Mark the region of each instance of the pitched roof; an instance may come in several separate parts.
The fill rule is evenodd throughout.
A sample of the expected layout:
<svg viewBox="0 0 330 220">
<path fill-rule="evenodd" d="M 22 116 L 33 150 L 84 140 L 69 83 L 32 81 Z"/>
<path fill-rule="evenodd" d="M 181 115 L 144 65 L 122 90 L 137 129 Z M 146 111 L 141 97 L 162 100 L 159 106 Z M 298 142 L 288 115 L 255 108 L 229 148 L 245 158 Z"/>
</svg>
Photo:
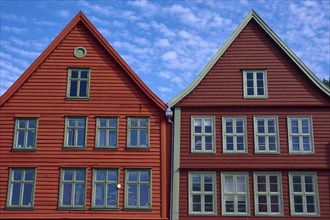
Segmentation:
<svg viewBox="0 0 330 220">
<path fill-rule="evenodd" d="M 112 56 L 140 89 L 160 108 L 165 111 L 167 108 L 166 104 L 150 90 L 121 57 L 87 18 L 84 14 L 80 11 L 71 21 L 60 33 L 42 53 L 15 82 L 0 98 L 0 106 L 2 106 L 24 83 L 35 71 L 54 50 L 59 44 L 70 32 L 79 22 L 82 22 L 85 26 L 108 52 L 110 56 Z"/>
<path fill-rule="evenodd" d="M 236 38 L 247 25 L 251 19 L 254 19 L 262 28 L 277 44 L 289 57 L 316 86 L 326 94 L 330 97 L 330 89 L 309 69 L 294 53 L 271 29 L 257 14 L 253 9 L 249 13 L 240 24 L 237 28 L 227 40 L 224 44 L 216 53 L 208 63 L 197 76 L 192 83 L 167 103 L 168 107 L 173 107 L 178 103 L 197 87 L 210 70 L 221 57 L 229 47 Z"/>
</svg>

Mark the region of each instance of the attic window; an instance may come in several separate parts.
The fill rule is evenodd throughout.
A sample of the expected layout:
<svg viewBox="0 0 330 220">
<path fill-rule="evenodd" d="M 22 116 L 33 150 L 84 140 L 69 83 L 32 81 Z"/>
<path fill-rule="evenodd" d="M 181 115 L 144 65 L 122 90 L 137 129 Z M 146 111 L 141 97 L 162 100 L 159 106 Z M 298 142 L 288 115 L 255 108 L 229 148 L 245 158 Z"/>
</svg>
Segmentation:
<svg viewBox="0 0 330 220">
<path fill-rule="evenodd" d="M 267 93 L 267 79 L 266 70 L 243 70 L 243 82 L 244 94 L 244 98 L 267 98 L 268 94 Z"/>
<path fill-rule="evenodd" d="M 79 47 L 75 48 L 74 52 L 74 56 L 77 58 L 82 58 L 86 56 L 87 52 L 86 48 L 82 47 Z"/>
</svg>

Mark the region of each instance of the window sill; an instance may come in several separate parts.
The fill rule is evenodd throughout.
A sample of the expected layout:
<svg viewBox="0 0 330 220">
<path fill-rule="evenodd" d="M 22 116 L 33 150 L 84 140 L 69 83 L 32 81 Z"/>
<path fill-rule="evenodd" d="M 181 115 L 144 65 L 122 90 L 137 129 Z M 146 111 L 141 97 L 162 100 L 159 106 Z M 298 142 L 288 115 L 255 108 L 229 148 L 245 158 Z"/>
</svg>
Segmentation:
<svg viewBox="0 0 330 220">
<path fill-rule="evenodd" d="M 118 149 L 118 147 L 99 147 L 95 146 L 94 149 L 97 150 L 102 150 L 100 151 L 104 150 L 117 151 Z"/>
<path fill-rule="evenodd" d="M 247 99 L 254 99 L 267 100 L 268 98 L 268 96 L 259 96 L 261 97 L 255 96 L 245 96 L 242 98 Z"/>
<path fill-rule="evenodd" d="M 63 149 L 66 150 L 87 150 L 87 147 L 70 147 L 64 146 Z"/>
<path fill-rule="evenodd" d="M 35 207 L 6 207 L 5 210 L 17 210 L 15 211 L 23 210 L 21 211 L 28 210 L 32 210 L 33 212 L 34 208 Z"/>
<path fill-rule="evenodd" d="M 152 208 L 135 208 L 131 207 L 133 208 L 125 207 L 124 210 L 127 211 L 138 211 L 145 212 L 143 211 L 151 212 L 152 210 Z"/>
<path fill-rule="evenodd" d="M 91 99 L 89 97 L 85 98 L 81 98 L 71 97 L 73 98 L 69 97 L 66 97 L 65 100 L 68 101 L 79 101 L 80 100 L 85 101 L 83 100 L 87 101 Z"/>
<path fill-rule="evenodd" d="M 12 151 L 13 152 L 36 152 L 36 148 L 31 149 L 29 148 L 20 148 L 22 149 L 17 148 L 13 148 Z"/>
<path fill-rule="evenodd" d="M 128 150 L 132 150 L 145 151 L 149 151 L 150 149 L 149 145 L 148 147 L 137 147 L 127 146 L 126 149 Z"/>
<path fill-rule="evenodd" d="M 95 211 L 100 210 L 100 211 L 103 210 L 107 210 L 111 211 L 111 210 L 115 211 L 119 211 L 120 210 L 119 207 L 91 207 L 90 211 L 91 210 L 97 210 Z"/>
<path fill-rule="evenodd" d="M 216 151 L 192 151 L 189 153 L 194 154 L 216 154 Z"/>
<path fill-rule="evenodd" d="M 190 213 L 187 215 L 192 216 L 217 216 L 217 213 Z"/>
<path fill-rule="evenodd" d="M 86 210 L 86 208 L 84 207 L 58 207 L 57 210 L 64 211 L 78 211 L 81 210 L 79 211 Z"/>
</svg>

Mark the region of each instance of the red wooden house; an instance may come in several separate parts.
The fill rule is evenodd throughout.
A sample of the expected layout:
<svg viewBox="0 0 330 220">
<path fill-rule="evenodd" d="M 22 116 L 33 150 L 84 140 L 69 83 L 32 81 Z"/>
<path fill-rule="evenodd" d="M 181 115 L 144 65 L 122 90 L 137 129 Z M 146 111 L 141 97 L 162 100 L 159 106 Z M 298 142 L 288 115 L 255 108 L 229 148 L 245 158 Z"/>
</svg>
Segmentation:
<svg viewBox="0 0 330 220">
<path fill-rule="evenodd" d="M 168 219 L 169 205 L 169 140 L 168 125 L 164 112 L 167 107 L 139 78 L 84 15 L 81 11 L 74 18 L 36 60 L 1 98 L 0 139 L 0 219 L 71 219 Z"/>
<path fill-rule="evenodd" d="M 174 110 L 173 202 L 172 219 L 300 219 L 305 216 L 309 219 L 330 219 L 330 91 L 302 62 L 267 25 L 255 12 L 251 11 L 231 36 L 192 83 L 183 91 L 167 104 Z"/>
</svg>

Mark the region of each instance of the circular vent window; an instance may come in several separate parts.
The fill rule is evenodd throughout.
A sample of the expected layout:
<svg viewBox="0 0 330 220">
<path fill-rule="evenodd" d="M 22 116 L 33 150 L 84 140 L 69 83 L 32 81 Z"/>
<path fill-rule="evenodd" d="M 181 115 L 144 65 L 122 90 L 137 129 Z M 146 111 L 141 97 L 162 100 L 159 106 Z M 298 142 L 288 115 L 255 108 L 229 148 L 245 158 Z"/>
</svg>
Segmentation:
<svg viewBox="0 0 330 220">
<path fill-rule="evenodd" d="M 78 58 L 82 58 L 86 56 L 87 52 L 87 50 L 83 47 L 79 47 L 75 48 L 74 52 L 74 56 Z"/>
</svg>

